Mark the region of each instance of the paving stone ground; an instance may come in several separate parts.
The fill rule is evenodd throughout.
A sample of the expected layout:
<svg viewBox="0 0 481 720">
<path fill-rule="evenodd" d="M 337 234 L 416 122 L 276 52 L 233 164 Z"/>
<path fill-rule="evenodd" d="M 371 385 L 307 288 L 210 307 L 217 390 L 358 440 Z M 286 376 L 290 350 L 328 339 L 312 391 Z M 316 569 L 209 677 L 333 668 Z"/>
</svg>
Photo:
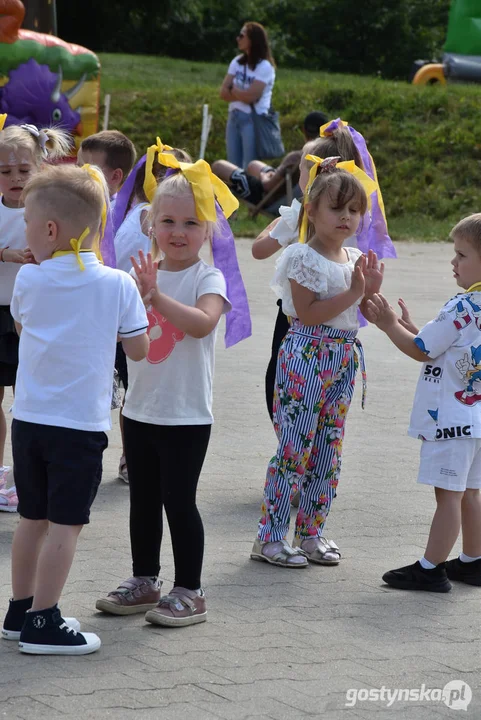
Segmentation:
<svg viewBox="0 0 481 720">
<path fill-rule="evenodd" d="M 375 327 L 361 330 L 368 363 L 368 405 L 362 412 L 358 390 L 348 419 L 342 478 L 325 534 L 339 543 L 344 557 L 339 566 L 290 571 L 249 561 L 267 462 L 276 446 L 264 403 L 263 379 L 277 306 L 268 287 L 274 261 L 256 262 L 250 257 L 250 241 L 238 241 L 238 250 L 252 308 L 254 335 L 238 347 L 226 351 L 219 336 L 215 388 L 215 423 L 212 442 L 200 484 L 199 501 L 206 529 L 206 554 L 204 581 L 208 599 L 209 622 L 189 628 L 168 630 L 145 625 L 142 616 L 112 617 L 95 612 L 95 600 L 130 575 L 127 486 L 115 479 L 120 450 L 117 417 L 105 457 L 104 479 L 92 515 L 92 522 L 81 536 L 78 553 L 62 601 L 63 614 L 77 616 L 85 630 L 99 633 L 103 648 L 93 656 L 73 658 L 21 656 L 13 643 L 0 642 L 0 719 L 65 718 L 135 720 L 195 718 L 199 720 L 298 720 L 305 718 L 340 720 L 414 718 L 418 720 L 457 717 L 440 699 L 394 702 L 362 700 L 369 689 L 439 689 L 455 679 L 469 683 L 473 698 L 464 717 L 481 718 L 480 590 L 458 585 L 447 595 L 406 593 L 388 589 L 380 580 L 384 570 L 414 561 L 422 555 L 434 506 L 432 489 L 415 484 L 419 444 L 405 435 L 419 365 L 397 352 Z M 399 261 L 389 261 L 384 290 L 392 301 L 402 294 L 419 323 L 427 321 L 456 289 L 450 271 L 451 246 L 399 244 Z M 18 516 L 0 513 L 0 606 L 4 612 L 10 592 L 9 573 L 10 541 Z M 166 538 L 162 556 L 162 577 L 168 590 L 173 577 L 170 541 Z M 354 691 L 361 691 L 359 700 L 352 706 Z"/>
</svg>

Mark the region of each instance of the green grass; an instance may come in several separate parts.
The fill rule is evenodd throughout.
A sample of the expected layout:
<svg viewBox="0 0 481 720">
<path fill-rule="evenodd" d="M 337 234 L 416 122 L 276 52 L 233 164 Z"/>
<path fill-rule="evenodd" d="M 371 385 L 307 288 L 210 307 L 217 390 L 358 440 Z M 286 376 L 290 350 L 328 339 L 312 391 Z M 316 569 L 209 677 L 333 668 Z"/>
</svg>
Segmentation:
<svg viewBox="0 0 481 720">
<path fill-rule="evenodd" d="M 463 216 L 479 210 L 481 147 L 479 127 L 479 109 L 481 90 L 480 86 L 415 87 L 406 83 L 387 81 L 376 78 L 279 69 L 273 101 L 280 114 L 286 150 L 298 149 L 302 145 L 301 123 L 304 116 L 313 109 L 322 109 L 332 117 L 340 116 L 364 133 L 376 162 L 387 210 L 390 232 L 393 239 L 446 240 L 452 226 Z M 159 134 L 164 142 L 186 148 L 195 158 L 199 152 L 202 105 L 207 102 L 214 119 L 205 157 L 209 161 L 225 156 L 224 136 L 228 105 L 218 97 L 218 89 L 226 71 L 225 65 L 193 62 L 159 57 L 102 54 L 102 93 L 112 93 L 110 126 L 128 133 L 141 153 Z M 242 208 L 235 222 L 235 233 L 255 236 L 267 222 L 265 218 L 250 219 Z"/>
</svg>

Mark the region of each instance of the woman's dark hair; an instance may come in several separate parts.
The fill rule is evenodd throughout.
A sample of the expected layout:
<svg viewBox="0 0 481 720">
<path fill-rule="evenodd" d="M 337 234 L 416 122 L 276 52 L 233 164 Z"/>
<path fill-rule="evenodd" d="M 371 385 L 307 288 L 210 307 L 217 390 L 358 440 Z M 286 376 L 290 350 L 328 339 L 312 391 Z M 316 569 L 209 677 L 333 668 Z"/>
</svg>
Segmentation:
<svg viewBox="0 0 481 720">
<path fill-rule="evenodd" d="M 261 60 L 266 60 L 270 62 L 273 67 L 275 67 L 275 62 L 270 49 L 267 34 L 265 28 L 260 24 L 256 22 L 245 22 L 244 27 L 251 44 L 251 46 L 248 54 L 243 54 L 239 61 L 240 65 L 247 64 L 253 71 Z"/>
</svg>

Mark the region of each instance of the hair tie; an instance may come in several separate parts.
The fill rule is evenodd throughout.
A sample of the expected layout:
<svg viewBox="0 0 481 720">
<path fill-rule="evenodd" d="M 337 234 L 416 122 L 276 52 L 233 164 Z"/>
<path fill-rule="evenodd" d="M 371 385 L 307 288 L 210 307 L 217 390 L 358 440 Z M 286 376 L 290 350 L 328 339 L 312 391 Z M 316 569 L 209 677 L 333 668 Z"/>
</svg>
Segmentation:
<svg viewBox="0 0 481 720">
<path fill-rule="evenodd" d="M 38 129 L 35 125 L 29 124 L 22 124 L 21 127 L 29 132 L 36 140 L 40 146 L 44 158 L 48 158 L 49 152 L 48 154 L 47 143 L 49 138 L 46 132 Z"/>
<path fill-rule="evenodd" d="M 319 172 L 329 174 L 336 170 L 338 162 L 341 160 L 341 156 L 333 156 L 322 160 L 319 166 Z"/>
</svg>

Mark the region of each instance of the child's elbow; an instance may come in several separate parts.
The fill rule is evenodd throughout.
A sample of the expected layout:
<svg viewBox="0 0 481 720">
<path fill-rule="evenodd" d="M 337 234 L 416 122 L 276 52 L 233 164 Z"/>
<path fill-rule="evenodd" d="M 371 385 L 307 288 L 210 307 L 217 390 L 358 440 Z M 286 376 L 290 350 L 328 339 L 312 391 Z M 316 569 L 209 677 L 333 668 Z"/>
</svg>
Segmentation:
<svg viewBox="0 0 481 720">
<path fill-rule="evenodd" d="M 149 350 L 150 342 L 147 333 L 133 338 L 125 339 L 121 342 L 126 355 L 131 361 L 138 362 L 146 358 Z"/>
</svg>

